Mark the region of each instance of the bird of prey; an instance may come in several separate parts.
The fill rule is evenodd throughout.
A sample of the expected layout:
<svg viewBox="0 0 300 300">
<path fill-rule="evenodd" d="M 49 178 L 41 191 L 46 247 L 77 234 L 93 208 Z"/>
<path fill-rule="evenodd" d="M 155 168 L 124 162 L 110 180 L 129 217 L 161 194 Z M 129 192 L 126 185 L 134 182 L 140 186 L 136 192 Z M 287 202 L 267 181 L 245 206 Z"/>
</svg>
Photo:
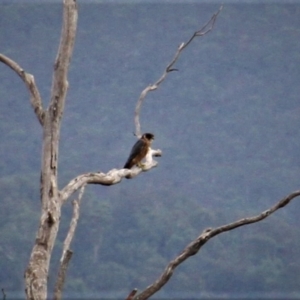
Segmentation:
<svg viewBox="0 0 300 300">
<path fill-rule="evenodd" d="M 142 159 L 146 157 L 147 154 L 152 142 L 154 139 L 154 135 L 151 133 L 144 133 L 140 139 L 135 143 L 132 149 L 128 159 L 124 166 L 125 169 L 130 169 L 135 165 L 137 165 L 142 168 L 143 164 L 141 163 Z"/>
</svg>

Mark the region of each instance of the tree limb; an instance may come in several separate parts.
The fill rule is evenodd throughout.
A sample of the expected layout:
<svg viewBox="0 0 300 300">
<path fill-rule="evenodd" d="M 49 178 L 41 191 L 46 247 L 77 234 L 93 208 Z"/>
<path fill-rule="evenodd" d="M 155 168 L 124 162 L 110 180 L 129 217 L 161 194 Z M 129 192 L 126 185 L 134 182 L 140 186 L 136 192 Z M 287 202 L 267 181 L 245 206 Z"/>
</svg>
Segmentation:
<svg viewBox="0 0 300 300">
<path fill-rule="evenodd" d="M 83 186 L 87 184 L 98 184 L 108 186 L 116 184 L 120 182 L 123 178 L 127 178 L 127 179 L 135 177 L 141 173 L 149 170 L 157 166 L 158 163 L 152 159 L 152 156 L 161 156 L 161 150 L 155 150 L 151 149 L 147 155 L 145 163 L 143 169 L 138 167 L 134 167 L 131 169 L 113 169 L 106 173 L 101 172 L 93 173 L 87 173 L 79 175 L 70 181 L 60 192 L 60 196 L 62 203 L 66 201 L 70 196 Z"/>
<path fill-rule="evenodd" d="M 73 201 L 73 215 L 70 224 L 69 230 L 63 244 L 63 251 L 62 256 L 60 260 L 60 265 L 58 273 L 57 280 L 55 285 L 54 296 L 54 300 L 60 300 L 62 297 L 62 291 L 65 280 L 66 273 L 70 259 L 71 259 L 73 253 L 70 249 L 70 245 L 74 236 L 77 225 L 77 224 L 79 217 L 79 209 L 82 197 L 85 189 L 85 185 L 83 185 L 80 190 L 78 197 L 78 199 Z"/>
<path fill-rule="evenodd" d="M 62 291 L 65 280 L 66 273 L 69 262 L 70 261 L 73 254 L 73 253 L 71 250 L 67 249 L 64 256 L 63 256 L 61 261 L 58 275 L 55 287 L 54 296 L 53 300 L 60 300 L 62 297 Z"/>
<path fill-rule="evenodd" d="M 44 111 L 42 107 L 42 100 L 34 79 L 34 76 L 30 74 L 25 72 L 23 68 L 22 68 L 14 61 L 6 56 L 2 54 L 0 54 L 0 61 L 5 64 L 18 74 L 21 78 L 27 87 L 31 97 L 30 96 L 30 101 L 36 115 L 41 125 L 43 125 L 44 115 Z"/>
<path fill-rule="evenodd" d="M 196 31 L 190 39 L 186 43 L 182 43 L 178 48 L 173 58 L 164 71 L 162 75 L 155 83 L 148 86 L 143 90 L 138 100 L 135 110 L 134 120 L 135 124 L 135 134 L 138 138 L 141 137 L 140 112 L 141 106 L 145 98 L 149 91 L 153 91 L 157 89 L 162 82 L 164 81 L 168 74 L 173 71 L 177 71 L 177 69 L 172 68 L 178 59 L 181 53 L 192 41 L 196 37 L 203 36 L 210 32 L 213 28 L 216 20 L 223 7 L 223 4 L 219 9 L 211 18 L 200 30 Z"/>
<path fill-rule="evenodd" d="M 195 37 L 202 36 L 208 33 L 213 30 L 216 20 L 219 14 L 222 10 L 223 9 L 223 5 L 221 5 L 219 9 L 211 18 L 200 30 L 196 31 L 190 39 L 189 41 L 184 44 L 182 44 L 182 50 L 188 46 L 192 41 Z M 172 66 L 171 64 L 170 68 Z M 175 62 L 174 60 L 174 62 L 173 65 Z"/>
<path fill-rule="evenodd" d="M 127 297 L 126 300 L 132 300 L 135 295 L 136 295 L 137 291 L 137 289 L 133 289 Z"/>
<path fill-rule="evenodd" d="M 300 189 L 290 194 L 281 200 L 276 204 L 272 207 L 256 216 L 241 219 L 229 224 L 224 225 L 216 228 L 215 229 L 211 228 L 204 230 L 200 236 L 193 241 L 174 259 L 168 264 L 164 271 L 161 275 L 154 283 L 149 286 L 142 292 L 135 296 L 134 300 L 143 300 L 147 299 L 159 290 L 166 284 L 173 274 L 175 268 L 191 256 L 195 255 L 207 241 L 221 233 L 229 231 L 235 229 L 239 227 L 258 222 L 265 219 L 279 209 L 282 208 L 288 204 L 296 197 L 300 196 Z"/>
<path fill-rule="evenodd" d="M 69 66 L 71 58 L 73 51 L 76 34 L 78 14 L 76 0 L 64 0 L 63 24 L 59 48 L 58 51 L 54 66 L 54 70 L 52 86 L 51 99 L 49 109 L 52 113 L 53 117 L 59 120 L 61 119 L 64 109 L 65 100 L 68 87 L 68 83 L 67 78 Z"/>
</svg>

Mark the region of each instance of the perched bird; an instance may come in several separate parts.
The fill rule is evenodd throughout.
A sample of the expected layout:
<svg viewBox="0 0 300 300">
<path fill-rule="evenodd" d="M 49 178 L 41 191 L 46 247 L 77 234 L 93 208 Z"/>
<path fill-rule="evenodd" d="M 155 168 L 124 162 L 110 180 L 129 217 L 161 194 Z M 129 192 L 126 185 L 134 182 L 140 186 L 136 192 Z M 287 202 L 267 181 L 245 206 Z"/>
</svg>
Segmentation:
<svg viewBox="0 0 300 300">
<path fill-rule="evenodd" d="M 135 165 L 137 165 L 142 168 L 143 166 L 141 162 L 143 158 L 145 158 L 147 154 L 152 142 L 154 139 L 154 135 L 151 133 L 144 133 L 140 139 L 135 143 L 132 149 L 128 159 L 125 165 L 124 166 L 125 169 L 130 169 Z"/>
</svg>

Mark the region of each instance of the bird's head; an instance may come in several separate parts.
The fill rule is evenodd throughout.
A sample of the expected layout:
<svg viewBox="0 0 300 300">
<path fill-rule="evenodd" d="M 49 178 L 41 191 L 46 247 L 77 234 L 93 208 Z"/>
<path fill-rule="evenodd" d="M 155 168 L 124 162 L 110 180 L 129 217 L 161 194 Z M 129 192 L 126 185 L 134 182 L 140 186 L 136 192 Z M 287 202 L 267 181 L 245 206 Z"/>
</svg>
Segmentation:
<svg viewBox="0 0 300 300">
<path fill-rule="evenodd" d="M 150 142 L 154 140 L 154 134 L 150 133 L 144 133 L 142 136 L 142 138 L 149 140 Z"/>
</svg>

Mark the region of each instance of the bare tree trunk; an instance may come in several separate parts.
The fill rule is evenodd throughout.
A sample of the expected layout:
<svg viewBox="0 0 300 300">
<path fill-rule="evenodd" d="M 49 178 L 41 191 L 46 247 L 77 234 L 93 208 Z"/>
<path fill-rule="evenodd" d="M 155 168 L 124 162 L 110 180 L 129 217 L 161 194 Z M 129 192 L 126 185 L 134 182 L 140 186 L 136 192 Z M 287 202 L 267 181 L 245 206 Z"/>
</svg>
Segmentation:
<svg viewBox="0 0 300 300">
<path fill-rule="evenodd" d="M 50 259 L 53 247 L 55 241 L 59 226 L 61 211 L 60 199 L 58 194 L 57 183 L 57 169 L 58 147 L 58 124 L 53 119 L 49 110 L 45 113 L 44 125 L 43 148 L 43 157 L 41 179 L 41 193 L 42 209 L 39 228 L 35 242 L 25 274 L 25 282 L 27 299 L 47 299 L 47 281 Z"/>
<path fill-rule="evenodd" d="M 42 158 L 41 185 L 41 203 L 42 203 L 40 223 L 36 239 L 25 274 L 25 287 L 27 299 L 47 299 L 47 280 L 51 255 L 58 231 L 60 221 L 62 201 L 59 192 L 57 184 L 57 169 L 59 142 L 61 120 L 63 113 L 66 95 L 68 87 L 67 76 L 70 60 L 72 54 L 76 32 L 77 18 L 77 11 L 76 0 L 64 0 L 64 6 L 63 25 L 60 44 L 54 67 L 53 81 L 50 105 L 44 113 L 43 120 L 43 143 Z"/>
</svg>

